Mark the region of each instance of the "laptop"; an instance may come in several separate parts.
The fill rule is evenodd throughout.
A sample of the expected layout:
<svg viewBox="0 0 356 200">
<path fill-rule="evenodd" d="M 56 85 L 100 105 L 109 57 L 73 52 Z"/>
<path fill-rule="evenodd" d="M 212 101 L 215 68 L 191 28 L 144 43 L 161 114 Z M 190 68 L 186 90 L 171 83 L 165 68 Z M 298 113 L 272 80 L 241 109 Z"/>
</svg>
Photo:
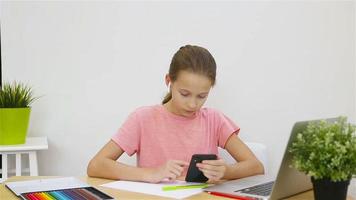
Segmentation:
<svg viewBox="0 0 356 200">
<path fill-rule="evenodd" d="M 298 171 L 294 168 L 291 167 L 291 155 L 288 149 L 291 146 L 297 135 L 305 129 L 309 122 L 316 122 L 321 120 L 308 121 L 296 122 L 293 127 L 284 153 L 283 158 L 278 171 L 277 177 L 273 177 L 265 175 L 258 175 L 225 182 L 220 184 L 218 184 L 205 188 L 204 191 L 212 193 L 234 197 L 246 197 L 246 199 L 259 200 L 273 200 L 287 197 L 312 189 L 312 184 L 309 177 L 303 173 Z M 324 120 L 332 122 L 337 121 L 337 118 L 332 118 Z"/>
</svg>

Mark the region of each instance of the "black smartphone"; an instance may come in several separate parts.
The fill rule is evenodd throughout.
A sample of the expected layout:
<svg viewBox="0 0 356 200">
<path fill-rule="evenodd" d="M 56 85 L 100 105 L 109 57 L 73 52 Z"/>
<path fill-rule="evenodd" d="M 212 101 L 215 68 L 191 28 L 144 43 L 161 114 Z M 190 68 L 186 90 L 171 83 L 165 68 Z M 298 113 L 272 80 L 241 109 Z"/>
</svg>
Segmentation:
<svg viewBox="0 0 356 200">
<path fill-rule="evenodd" d="M 197 163 L 201 163 L 204 160 L 216 160 L 217 158 L 218 157 L 214 154 L 194 154 L 191 159 L 189 167 L 187 173 L 186 178 L 185 176 L 185 181 L 190 182 L 204 182 L 208 181 L 208 178 L 205 176 L 204 175 L 202 171 L 200 171 L 196 165 Z"/>
</svg>

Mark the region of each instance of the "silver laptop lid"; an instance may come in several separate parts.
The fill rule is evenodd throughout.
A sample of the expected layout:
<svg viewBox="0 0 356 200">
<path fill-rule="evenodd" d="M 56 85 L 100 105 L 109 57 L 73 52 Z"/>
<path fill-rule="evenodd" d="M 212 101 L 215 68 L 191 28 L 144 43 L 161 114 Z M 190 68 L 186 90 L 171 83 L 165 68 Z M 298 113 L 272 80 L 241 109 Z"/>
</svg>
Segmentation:
<svg viewBox="0 0 356 200">
<path fill-rule="evenodd" d="M 312 185 L 309 177 L 303 173 L 302 173 L 291 167 L 291 155 L 289 149 L 296 137 L 298 133 L 302 132 L 305 129 L 309 122 L 319 121 L 321 120 L 313 120 L 311 121 L 307 121 L 299 122 L 295 123 L 293 127 L 287 144 L 283 156 L 282 161 L 279 168 L 277 176 L 274 183 L 272 191 L 268 199 L 279 199 L 294 195 L 308 190 L 312 189 Z M 206 191 L 215 191 L 234 195 L 236 190 L 259 184 L 265 183 L 271 180 L 270 176 L 262 177 L 265 175 L 256 175 L 258 176 L 248 177 L 244 178 L 230 181 L 224 183 L 209 187 L 204 189 Z M 337 120 L 337 118 L 332 118 L 324 120 L 328 121 L 333 122 Z"/>
<path fill-rule="evenodd" d="M 306 127 L 309 122 L 305 121 L 303 122 L 298 122 L 293 126 L 292 131 L 285 149 L 284 155 L 277 175 L 276 180 L 271 193 L 270 199 L 278 199 L 282 198 L 302 192 L 312 189 L 312 185 L 309 177 L 293 168 L 289 167 L 292 165 L 291 159 L 292 159 L 291 153 L 288 150 L 292 144 L 296 137 L 298 133 L 302 132 Z"/>
<path fill-rule="evenodd" d="M 297 122 L 293 127 L 291 134 L 288 141 L 280 167 L 278 172 L 277 177 L 270 196 L 270 199 L 279 199 L 283 198 L 312 189 L 312 184 L 309 177 L 305 174 L 291 167 L 292 163 L 292 156 L 289 149 L 296 138 L 298 133 L 301 133 L 307 127 L 308 123 L 320 121 L 321 120 L 312 120 L 310 121 Z M 325 119 L 326 121 L 333 122 L 337 121 L 337 118 L 328 118 L 330 119 Z"/>
</svg>

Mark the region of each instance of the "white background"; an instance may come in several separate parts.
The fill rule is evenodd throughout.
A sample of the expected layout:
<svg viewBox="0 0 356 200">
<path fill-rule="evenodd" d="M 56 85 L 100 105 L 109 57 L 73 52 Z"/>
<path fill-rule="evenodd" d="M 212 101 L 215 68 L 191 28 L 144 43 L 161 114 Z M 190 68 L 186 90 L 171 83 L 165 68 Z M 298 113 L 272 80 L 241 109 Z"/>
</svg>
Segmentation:
<svg viewBox="0 0 356 200">
<path fill-rule="evenodd" d="M 356 118 L 356 51 L 356 22 L 354 1 L 330 2 L 203 2 L 192 2 L 5 2 L 1 2 L 1 18 L 3 69 L 3 80 L 8 81 L 20 81 L 30 84 L 41 98 L 33 104 L 29 132 L 29 136 L 48 136 L 49 149 L 39 153 L 39 175 L 85 175 L 87 163 L 110 138 L 135 108 L 146 105 L 159 104 L 166 91 L 164 80 L 172 56 L 182 45 L 191 44 L 200 45 L 210 50 L 218 65 L 217 84 L 211 93 L 206 105 L 220 110 L 241 126 L 240 137 L 246 141 L 260 142 L 267 145 L 270 171 L 275 172 L 280 162 L 291 128 L 295 121 L 347 115 L 352 123 Z M 124 156 L 121 160 L 134 164 L 134 160 Z"/>
</svg>

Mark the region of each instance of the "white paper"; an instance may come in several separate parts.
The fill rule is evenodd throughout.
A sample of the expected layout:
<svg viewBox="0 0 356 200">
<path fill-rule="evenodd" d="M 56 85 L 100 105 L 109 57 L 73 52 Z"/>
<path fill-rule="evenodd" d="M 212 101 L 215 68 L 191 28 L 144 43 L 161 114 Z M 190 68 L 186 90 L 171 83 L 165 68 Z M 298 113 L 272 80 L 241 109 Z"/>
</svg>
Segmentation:
<svg viewBox="0 0 356 200">
<path fill-rule="evenodd" d="M 203 191 L 201 188 L 183 189 L 167 191 L 163 191 L 161 187 L 168 186 L 189 185 L 195 185 L 198 183 L 190 183 L 183 181 L 165 182 L 156 184 L 150 183 L 139 182 L 127 181 L 114 181 L 116 182 L 112 182 L 101 185 L 101 186 L 116 189 L 142 193 L 172 198 L 179 199 L 185 198 L 202 192 Z"/>
<path fill-rule="evenodd" d="M 84 187 L 89 187 L 90 185 L 77 179 L 73 177 L 65 177 L 63 178 L 56 178 L 42 179 L 23 181 L 18 181 L 5 183 L 5 185 L 13 191 L 17 196 L 23 193 L 31 192 L 44 191 L 63 189 L 77 188 Z"/>
</svg>

